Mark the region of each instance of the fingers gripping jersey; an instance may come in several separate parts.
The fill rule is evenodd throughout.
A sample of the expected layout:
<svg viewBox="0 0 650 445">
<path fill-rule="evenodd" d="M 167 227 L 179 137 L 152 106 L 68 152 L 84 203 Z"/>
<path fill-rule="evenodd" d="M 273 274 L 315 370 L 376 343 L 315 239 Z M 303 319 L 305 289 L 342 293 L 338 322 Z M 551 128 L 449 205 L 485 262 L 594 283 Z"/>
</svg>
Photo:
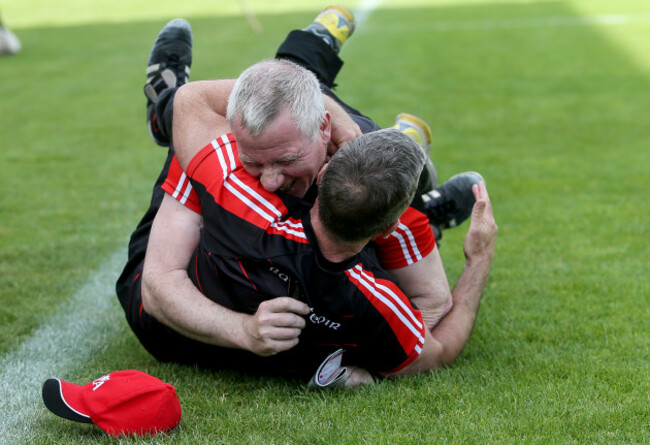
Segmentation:
<svg viewBox="0 0 650 445">
<path fill-rule="evenodd" d="M 192 190 L 187 193 L 179 185 L 183 174 L 173 167 L 163 188 L 178 200 L 185 199 L 184 205 L 201 211 L 204 221 L 204 230 L 200 246 L 190 267 L 190 275 L 200 289 L 210 298 L 212 289 L 225 287 L 228 294 L 237 296 L 232 299 L 215 295 L 216 301 L 236 310 L 253 313 L 262 300 L 290 294 L 289 282 L 297 281 L 302 292 L 300 297 L 312 308 L 297 346 L 284 354 L 283 362 L 290 366 L 305 364 L 312 370 L 334 348 L 345 347 L 356 364 L 378 372 L 396 372 L 418 357 L 423 347 L 425 328 L 419 311 L 413 308 L 408 299 L 380 267 L 372 249 L 365 249 L 360 254 L 341 263 L 331 263 L 320 254 L 311 225 L 309 213 L 310 204 L 288 196 L 280 196 L 266 191 L 257 180 L 246 173 L 238 159 L 236 143 L 232 135 L 224 135 L 202 149 L 188 165 L 187 174 L 191 179 Z M 172 173 L 180 180 L 174 181 Z"/>
</svg>

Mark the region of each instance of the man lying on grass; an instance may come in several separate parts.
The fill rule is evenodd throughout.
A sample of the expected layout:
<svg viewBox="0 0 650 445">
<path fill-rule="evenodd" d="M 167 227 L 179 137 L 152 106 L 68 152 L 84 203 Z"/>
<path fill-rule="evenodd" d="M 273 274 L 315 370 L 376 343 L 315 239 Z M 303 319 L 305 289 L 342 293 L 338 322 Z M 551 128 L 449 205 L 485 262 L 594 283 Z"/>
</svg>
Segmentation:
<svg viewBox="0 0 650 445">
<path fill-rule="evenodd" d="M 283 235 L 289 233 L 301 239 L 283 254 L 289 259 L 299 246 L 310 261 L 292 265 L 280 262 L 282 269 L 268 261 L 270 253 L 262 254 L 267 260 L 262 268 L 259 264 L 261 244 L 233 237 L 233 225 L 224 225 L 215 218 L 209 223 L 205 214 L 179 220 L 176 216 L 187 211 L 187 196 L 174 187 L 153 212 L 155 219 L 149 244 L 140 294 L 141 267 L 129 274 L 128 265 L 117 287 L 132 327 L 144 345 L 158 359 L 200 364 L 217 368 L 230 367 L 300 376 L 314 371 L 314 362 L 324 359 L 322 347 L 345 347 L 352 350 L 348 360 L 378 373 L 411 373 L 438 366 L 453 360 L 469 337 L 492 257 L 496 230 L 484 185 L 476 187 L 475 217 L 466 242 L 468 265 L 452 297 L 458 304 L 438 326 L 443 343 L 431 340 L 430 326 L 422 324 L 422 316 L 392 283 L 374 280 L 374 276 L 383 277 L 382 271 L 363 264 L 356 270 L 360 246 L 367 242 L 367 233 L 360 238 L 337 234 L 319 240 L 316 228 L 327 228 L 333 221 L 320 225 L 320 205 L 307 212 L 303 200 L 293 204 L 289 196 L 278 197 L 269 192 L 269 188 L 283 190 L 289 195 L 304 196 L 312 179 L 320 171 L 330 137 L 329 114 L 319 110 L 312 119 L 310 132 L 297 127 L 304 113 L 291 113 L 288 107 L 277 107 L 275 114 L 262 117 L 262 131 L 256 132 L 245 126 L 246 119 L 235 111 L 229 122 L 210 105 L 206 111 L 188 84 L 175 98 L 174 143 L 185 168 L 207 140 L 197 143 L 197 138 L 238 129 L 238 138 L 228 134 L 201 151 L 204 155 L 199 164 L 217 161 L 208 157 L 210 150 L 220 152 L 221 173 L 202 185 L 200 178 L 192 178 L 201 193 L 201 213 L 204 205 L 216 214 L 231 214 L 243 228 L 263 229 L 270 240 L 285 242 Z M 329 286 L 330 305 L 323 304 L 324 286 L 313 287 L 313 283 L 325 283 L 317 274 L 334 273 L 349 286 L 356 279 L 356 292 L 367 291 L 365 304 L 349 306 L 363 314 L 374 311 L 373 322 L 353 318 L 354 312 L 342 315 L 331 303 L 336 295 L 336 286 Z M 231 184 L 231 180 L 242 181 L 267 203 L 277 203 L 270 221 L 258 213 L 253 222 L 247 222 L 247 210 L 221 195 Z M 209 292 L 193 292 L 208 268 L 217 281 L 213 288 L 222 292 L 221 304 L 216 304 Z M 401 356 L 380 357 L 388 346 L 368 326 L 388 332 L 399 347 Z M 419 283 L 428 282 L 427 261 L 421 261 L 396 270 L 398 275 L 407 269 L 419 271 Z M 158 298 L 181 281 L 186 289 L 193 287 L 190 297 Z M 268 291 L 246 300 L 238 297 L 236 285 Z M 355 333 L 348 338 L 339 336 L 326 346 L 323 332 Z M 242 260 L 245 250 L 233 254 L 231 241 L 253 250 L 255 254 Z M 306 323 L 316 323 L 325 330 L 312 338 L 307 335 Z M 442 269 L 436 249 L 431 249 L 423 257 L 437 259 L 436 266 Z M 286 284 L 300 282 L 301 293 L 293 294 Z M 142 247 L 138 237 L 133 235 L 130 253 Z M 184 256 L 169 255 L 180 246 L 191 251 Z M 206 224 L 199 251 L 193 251 L 201 234 L 200 223 Z M 187 264 L 194 258 L 193 281 L 189 282 Z M 340 318 L 350 315 L 349 326 L 342 330 Z M 267 166 L 281 167 L 280 181 Z M 321 97 L 317 81 L 309 97 Z M 221 258 L 227 256 L 238 262 L 235 267 Z M 392 221 L 376 233 L 387 231 L 397 221 Z M 306 277 L 299 274 L 308 265 L 313 265 Z M 299 357 L 299 350 L 312 351 L 312 355 Z M 244 153 L 242 139 L 253 149 Z M 278 282 L 264 288 L 270 281 L 270 272 Z M 299 171 L 302 165 L 302 174 L 287 175 L 288 170 Z M 404 279 L 405 286 L 413 290 L 418 288 Z M 136 232 L 146 232 L 150 227 L 144 224 Z M 420 307 L 427 309 L 427 299 L 421 299 Z M 282 295 L 293 295 L 298 298 L 274 298 Z M 328 260 L 330 248 L 337 254 Z M 291 64 L 275 62 L 295 70 Z M 276 250 L 272 261 L 282 255 Z M 316 312 L 315 307 L 322 308 L 329 312 Z M 375 322 L 379 316 L 386 327 Z M 393 154 L 388 157 L 393 161 L 400 156 Z M 240 273 L 239 281 L 230 276 Z M 381 296 L 376 289 L 389 292 Z M 416 171 L 410 179 L 419 177 Z"/>
</svg>

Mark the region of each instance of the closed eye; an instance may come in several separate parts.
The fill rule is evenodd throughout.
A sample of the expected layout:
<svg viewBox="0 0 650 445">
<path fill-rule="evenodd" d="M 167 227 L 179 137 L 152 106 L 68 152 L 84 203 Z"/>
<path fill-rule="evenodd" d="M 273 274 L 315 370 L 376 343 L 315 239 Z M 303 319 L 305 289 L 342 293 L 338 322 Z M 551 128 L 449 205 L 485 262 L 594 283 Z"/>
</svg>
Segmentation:
<svg viewBox="0 0 650 445">
<path fill-rule="evenodd" d="M 280 165 L 289 165 L 301 158 L 302 152 L 299 152 L 276 161 L 276 163 Z"/>
<path fill-rule="evenodd" d="M 242 164 L 245 167 L 253 169 L 261 168 L 263 166 L 257 162 L 241 160 Z"/>
</svg>

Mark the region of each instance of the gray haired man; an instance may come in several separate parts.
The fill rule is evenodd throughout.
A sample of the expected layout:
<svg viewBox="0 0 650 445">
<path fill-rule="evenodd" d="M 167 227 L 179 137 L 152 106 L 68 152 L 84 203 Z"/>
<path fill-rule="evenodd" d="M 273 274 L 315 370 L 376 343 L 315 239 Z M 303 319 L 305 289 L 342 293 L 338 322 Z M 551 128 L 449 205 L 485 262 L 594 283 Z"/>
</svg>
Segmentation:
<svg viewBox="0 0 650 445">
<path fill-rule="evenodd" d="M 142 251 L 141 239 L 149 243 L 143 274 L 127 266 L 117 288 L 124 305 L 126 299 L 124 289 L 134 285 L 133 280 L 142 279 L 142 305 L 125 307 L 127 317 L 136 319 L 138 314 L 147 314 L 180 335 L 205 344 L 245 350 L 260 356 L 267 356 L 291 349 L 297 344 L 309 307 L 297 299 L 277 298 L 263 302 L 253 315 L 230 310 L 205 297 L 188 277 L 187 267 L 201 236 L 202 218 L 165 194 L 159 209 L 155 207 L 151 217 L 157 220 L 151 228 L 151 220 L 144 220 L 143 231 L 151 230 L 151 239 L 134 237 L 129 251 Z M 173 140 L 182 165 L 185 169 L 195 153 L 216 135 L 233 130 L 239 146 L 239 159 L 248 173 L 259 180 L 265 189 L 302 197 L 310 194 L 310 186 L 331 152 L 344 141 L 360 134 L 359 127 L 364 120 L 329 95 L 324 96 L 326 110 L 315 123 L 315 133 L 298 130 L 296 116 L 290 107 L 279 107 L 276 115 L 271 113 L 259 132 L 237 113 L 231 113 L 226 120 L 228 99 L 235 83 L 234 80 L 189 83 L 177 91 L 174 101 Z M 473 193 L 477 196 L 479 212 L 476 231 L 471 229 L 467 242 L 468 266 L 453 293 L 454 301 L 478 301 L 489 272 L 496 230 L 484 186 L 478 186 Z M 424 313 L 453 298 L 436 248 L 416 262 L 391 271 L 400 280 L 403 289 Z M 425 322 L 429 330 L 440 318 L 434 316 Z M 441 363 L 445 360 L 427 359 L 431 363 Z M 352 126 L 348 114 L 354 119 Z M 130 257 L 137 261 L 137 255 Z"/>
</svg>

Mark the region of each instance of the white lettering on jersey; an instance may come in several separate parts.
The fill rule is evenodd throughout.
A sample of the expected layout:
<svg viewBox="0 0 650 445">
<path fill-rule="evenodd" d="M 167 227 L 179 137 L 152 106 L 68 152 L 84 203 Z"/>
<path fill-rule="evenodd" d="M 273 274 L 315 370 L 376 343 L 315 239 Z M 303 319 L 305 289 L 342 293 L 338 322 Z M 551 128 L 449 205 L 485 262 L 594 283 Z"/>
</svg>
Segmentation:
<svg viewBox="0 0 650 445">
<path fill-rule="evenodd" d="M 341 326 L 341 323 L 331 321 L 327 317 L 323 316 L 319 316 L 313 312 L 313 308 L 310 308 L 311 312 L 309 319 L 312 323 L 319 325 L 323 325 L 331 329 L 336 330 Z"/>
</svg>

